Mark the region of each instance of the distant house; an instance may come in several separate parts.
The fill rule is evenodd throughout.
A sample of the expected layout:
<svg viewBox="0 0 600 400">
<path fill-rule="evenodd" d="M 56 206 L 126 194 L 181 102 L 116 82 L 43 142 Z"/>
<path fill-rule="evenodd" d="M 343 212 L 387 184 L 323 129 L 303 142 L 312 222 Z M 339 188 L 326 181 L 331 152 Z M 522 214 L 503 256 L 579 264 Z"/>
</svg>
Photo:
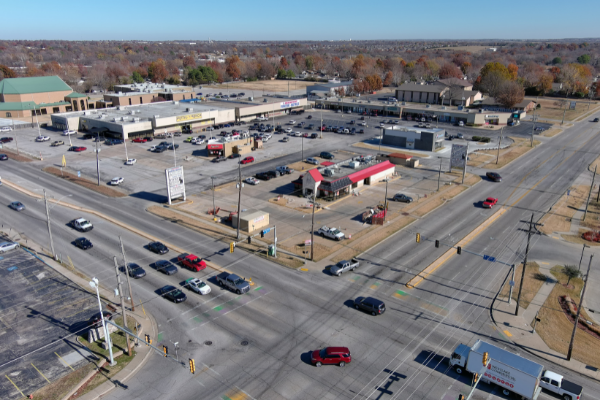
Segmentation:
<svg viewBox="0 0 600 400">
<path fill-rule="evenodd" d="M 536 105 L 535 101 L 525 99 L 511 108 L 507 109 L 502 105 L 497 102 L 494 98 L 490 97 L 482 100 L 479 104 L 483 110 L 498 111 L 523 111 L 527 112 L 534 109 Z"/>
<path fill-rule="evenodd" d="M 396 91 L 396 97 L 399 101 L 406 102 L 449 105 L 464 105 L 466 108 L 476 101 L 482 98 L 481 92 L 472 90 L 472 85 L 467 81 L 453 78 L 438 81 L 432 84 L 414 83 L 406 83 L 400 86 Z"/>
</svg>

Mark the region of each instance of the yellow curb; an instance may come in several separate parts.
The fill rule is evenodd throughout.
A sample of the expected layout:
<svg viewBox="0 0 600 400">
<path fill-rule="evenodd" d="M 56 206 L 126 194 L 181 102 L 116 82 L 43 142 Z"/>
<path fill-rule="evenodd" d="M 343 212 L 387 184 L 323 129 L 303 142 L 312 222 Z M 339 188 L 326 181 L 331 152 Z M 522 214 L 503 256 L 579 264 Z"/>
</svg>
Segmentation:
<svg viewBox="0 0 600 400">
<path fill-rule="evenodd" d="M 509 337 L 510 337 L 514 336 L 507 330 L 502 331 Z"/>
<path fill-rule="evenodd" d="M 406 283 L 406 287 L 410 288 L 414 288 L 436 270 L 456 253 L 456 249 L 451 248 L 440 257 L 418 274 Z M 496 212 L 456 244 L 456 246 L 464 246 L 480 234 L 484 230 L 503 214 L 508 210 L 503 207 Z"/>
</svg>

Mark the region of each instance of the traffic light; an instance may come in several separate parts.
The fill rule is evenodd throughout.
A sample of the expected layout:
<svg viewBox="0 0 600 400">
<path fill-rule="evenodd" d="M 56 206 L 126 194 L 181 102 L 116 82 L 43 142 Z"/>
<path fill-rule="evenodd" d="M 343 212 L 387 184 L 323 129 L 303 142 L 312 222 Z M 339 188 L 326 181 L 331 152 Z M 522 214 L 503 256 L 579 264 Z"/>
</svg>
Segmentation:
<svg viewBox="0 0 600 400">
<path fill-rule="evenodd" d="M 417 233 L 416 236 L 416 242 L 419 243 L 420 243 L 421 239 L 420 233 Z"/>
<path fill-rule="evenodd" d="M 478 380 L 479 375 L 478 373 L 474 373 L 473 377 L 475 382 L 479 381 Z"/>
<path fill-rule="evenodd" d="M 192 374 L 195 374 L 195 361 L 193 359 L 189 359 L 189 363 L 190 371 Z"/>
<path fill-rule="evenodd" d="M 145 337 L 145 339 L 147 346 L 151 344 L 152 344 L 152 338 L 151 340 L 150 335 L 146 334 Z"/>
<path fill-rule="evenodd" d="M 260 234 L 262 239 L 263 237 L 264 239 L 265 234 L 264 230 L 261 230 Z"/>
<path fill-rule="evenodd" d="M 457 248 L 457 254 L 459 254 L 460 256 L 462 249 L 459 245 Z"/>
<path fill-rule="evenodd" d="M 251 244 L 251 241 L 252 237 L 250 236 L 248 236 L 247 240 L 248 244 Z"/>
<path fill-rule="evenodd" d="M 233 253 L 234 252 L 235 244 L 236 243 L 232 242 L 230 244 L 230 253 Z"/>
<path fill-rule="evenodd" d="M 458 400 L 465 400 L 465 399 L 464 395 L 460 394 L 458 398 Z"/>
<path fill-rule="evenodd" d="M 482 358 L 483 366 L 486 366 L 489 360 L 489 356 L 488 352 L 484 352 L 483 355 L 483 360 Z"/>
<path fill-rule="evenodd" d="M 168 355 L 168 348 L 167 346 L 163 346 L 164 356 L 167 357 Z"/>
<path fill-rule="evenodd" d="M 440 243 L 439 240 L 435 240 L 435 247 L 438 248 L 439 248 Z"/>
</svg>

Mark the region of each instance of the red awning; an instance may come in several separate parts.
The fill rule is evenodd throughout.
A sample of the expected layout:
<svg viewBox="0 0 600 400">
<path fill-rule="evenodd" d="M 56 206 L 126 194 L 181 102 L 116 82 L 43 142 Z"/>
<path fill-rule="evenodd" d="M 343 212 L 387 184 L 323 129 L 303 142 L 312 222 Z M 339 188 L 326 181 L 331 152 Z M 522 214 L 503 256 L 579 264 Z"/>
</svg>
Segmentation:
<svg viewBox="0 0 600 400">
<path fill-rule="evenodd" d="M 395 167 L 393 164 L 386 160 L 386 161 L 380 163 L 364 169 L 355 173 L 348 175 L 348 178 L 354 183 L 358 182 L 379 173 Z"/>
</svg>

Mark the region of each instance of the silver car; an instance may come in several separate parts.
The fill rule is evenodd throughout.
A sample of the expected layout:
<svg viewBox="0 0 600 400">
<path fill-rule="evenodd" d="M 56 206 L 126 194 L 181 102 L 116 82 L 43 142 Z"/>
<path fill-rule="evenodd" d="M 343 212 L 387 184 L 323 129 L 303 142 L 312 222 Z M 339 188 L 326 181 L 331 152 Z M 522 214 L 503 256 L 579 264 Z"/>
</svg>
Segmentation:
<svg viewBox="0 0 600 400">
<path fill-rule="evenodd" d="M 11 203 L 10 202 L 9 207 L 17 211 L 21 211 L 25 209 L 25 208 L 24 204 L 18 201 L 15 201 Z"/>
<path fill-rule="evenodd" d="M 4 242 L 0 243 L 0 253 L 4 253 L 6 252 L 20 247 L 19 243 L 13 242 Z"/>
</svg>

